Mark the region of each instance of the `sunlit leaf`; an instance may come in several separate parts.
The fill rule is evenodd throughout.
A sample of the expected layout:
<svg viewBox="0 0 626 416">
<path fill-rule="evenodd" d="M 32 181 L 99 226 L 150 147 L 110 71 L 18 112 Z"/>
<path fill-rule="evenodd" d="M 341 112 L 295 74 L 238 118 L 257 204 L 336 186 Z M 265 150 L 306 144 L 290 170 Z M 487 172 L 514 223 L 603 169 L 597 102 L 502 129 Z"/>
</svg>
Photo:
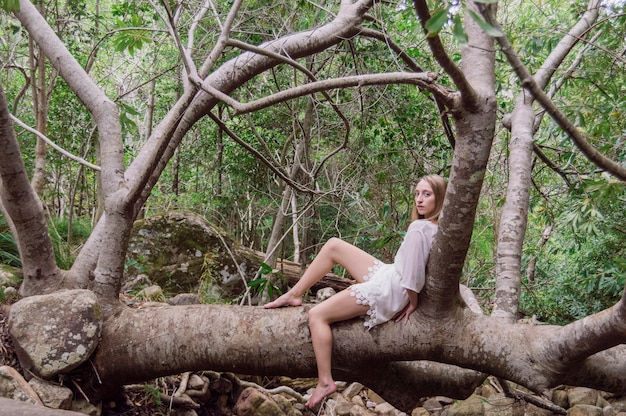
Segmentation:
<svg viewBox="0 0 626 416">
<path fill-rule="evenodd" d="M 496 37 L 500 37 L 504 35 L 501 31 L 495 28 L 490 24 L 483 19 L 483 18 L 473 11 L 469 9 L 469 13 L 473 20 L 480 26 L 482 30 L 490 36 Z"/>
<path fill-rule="evenodd" d="M 425 26 L 428 31 L 428 37 L 434 37 L 440 32 L 444 25 L 448 20 L 448 9 L 441 9 L 436 11 L 426 23 Z"/>
<path fill-rule="evenodd" d="M 455 15 L 453 21 L 454 22 L 453 29 L 453 35 L 455 39 L 459 44 L 464 45 L 468 44 L 468 36 L 464 28 L 461 20 L 459 15 Z"/>
</svg>

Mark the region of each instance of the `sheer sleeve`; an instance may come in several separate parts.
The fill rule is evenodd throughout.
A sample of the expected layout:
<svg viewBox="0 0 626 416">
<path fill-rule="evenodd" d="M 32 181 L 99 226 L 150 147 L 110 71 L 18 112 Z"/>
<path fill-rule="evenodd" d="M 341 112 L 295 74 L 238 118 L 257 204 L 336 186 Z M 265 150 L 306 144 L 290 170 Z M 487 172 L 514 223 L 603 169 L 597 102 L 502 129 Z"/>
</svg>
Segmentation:
<svg viewBox="0 0 626 416">
<path fill-rule="evenodd" d="M 425 283 L 426 267 L 431 246 L 433 240 L 438 228 L 436 224 L 426 220 L 417 220 L 410 224 L 403 242 L 395 257 L 394 263 L 396 268 L 402 277 L 402 287 L 419 293 L 422 289 Z"/>
</svg>

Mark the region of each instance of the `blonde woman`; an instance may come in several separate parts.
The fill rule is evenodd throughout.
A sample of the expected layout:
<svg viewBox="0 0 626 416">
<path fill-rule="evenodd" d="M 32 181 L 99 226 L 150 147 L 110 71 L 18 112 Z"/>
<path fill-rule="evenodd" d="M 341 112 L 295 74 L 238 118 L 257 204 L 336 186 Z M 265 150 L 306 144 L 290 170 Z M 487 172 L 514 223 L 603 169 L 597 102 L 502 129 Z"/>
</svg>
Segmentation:
<svg viewBox="0 0 626 416">
<path fill-rule="evenodd" d="M 357 283 L 312 308 L 308 314 L 310 332 L 318 370 L 318 384 L 305 406 L 313 409 L 327 396 L 337 390 L 331 371 L 332 337 L 331 324 L 361 316 L 365 318 L 364 324 L 368 329 L 393 319 L 406 322 L 413 311 L 417 308 L 418 296 L 425 283 L 426 266 L 433 239 L 437 232 L 439 215 L 442 208 L 447 182 L 439 175 L 430 175 L 422 178 L 417 184 L 415 190 L 415 204 L 412 215 L 412 221 L 392 264 L 385 264 L 359 248 L 338 238 L 331 238 L 324 245 L 296 285 L 274 301 L 267 303 L 264 308 L 275 308 L 285 306 L 301 306 L 303 294 L 337 265 L 344 267 Z"/>
</svg>

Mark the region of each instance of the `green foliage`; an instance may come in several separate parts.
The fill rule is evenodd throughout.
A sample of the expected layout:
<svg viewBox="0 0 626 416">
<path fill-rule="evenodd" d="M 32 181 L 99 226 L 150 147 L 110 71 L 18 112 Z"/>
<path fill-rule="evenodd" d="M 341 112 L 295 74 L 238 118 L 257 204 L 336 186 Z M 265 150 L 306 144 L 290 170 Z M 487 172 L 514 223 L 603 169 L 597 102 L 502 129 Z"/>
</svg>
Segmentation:
<svg viewBox="0 0 626 416">
<path fill-rule="evenodd" d="M 19 0 L 1 0 L 0 5 L 0 9 L 1 9 L 7 12 L 19 12 L 20 9 Z"/>
<path fill-rule="evenodd" d="M 623 210 L 626 194 L 624 184 L 607 176 L 590 178 L 572 189 L 556 225 L 556 229 L 538 260 L 536 281 L 526 283 L 527 292 L 523 296 L 522 301 L 527 312 L 537 315 L 541 320 L 553 323 L 563 324 L 600 311 L 611 306 L 620 299 L 626 283 L 626 234 L 621 227 L 626 221 Z"/>
<path fill-rule="evenodd" d="M 271 300 L 274 298 L 275 294 L 280 295 L 282 293 L 279 287 L 274 283 L 276 279 L 285 280 L 284 276 L 278 269 L 274 269 L 267 264 L 262 262 L 257 275 L 258 277 L 248 283 L 248 287 L 252 290 L 252 292 L 258 295 L 266 292 Z"/>
<path fill-rule="evenodd" d="M 6 231 L 0 232 L 0 261 L 1 263 L 15 267 L 21 267 L 21 261 L 19 255 L 19 253 L 12 234 L 8 230 L 4 230 Z"/>
</svg>

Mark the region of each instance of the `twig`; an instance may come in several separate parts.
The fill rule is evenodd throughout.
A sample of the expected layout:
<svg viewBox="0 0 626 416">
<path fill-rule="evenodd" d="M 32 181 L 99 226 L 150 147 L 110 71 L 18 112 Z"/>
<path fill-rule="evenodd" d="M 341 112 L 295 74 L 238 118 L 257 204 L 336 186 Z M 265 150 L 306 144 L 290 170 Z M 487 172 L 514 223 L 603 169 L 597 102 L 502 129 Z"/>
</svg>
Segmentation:
<svg viewBox="0 0 626 416">
<path fill-rule="evenodd" d="M 97 171 L 102 169 L 98 166 L 93 164 L 79 157 L 72 154 L 54 143 L 53 141 L 37 130 L 32 128 L 24 123 L 12 114 L 10 116 L 12 120 L 26 130 L 34 134 L 53 148 L 58 151 L 63 155 L 75 161 Z"/>
</svg>

